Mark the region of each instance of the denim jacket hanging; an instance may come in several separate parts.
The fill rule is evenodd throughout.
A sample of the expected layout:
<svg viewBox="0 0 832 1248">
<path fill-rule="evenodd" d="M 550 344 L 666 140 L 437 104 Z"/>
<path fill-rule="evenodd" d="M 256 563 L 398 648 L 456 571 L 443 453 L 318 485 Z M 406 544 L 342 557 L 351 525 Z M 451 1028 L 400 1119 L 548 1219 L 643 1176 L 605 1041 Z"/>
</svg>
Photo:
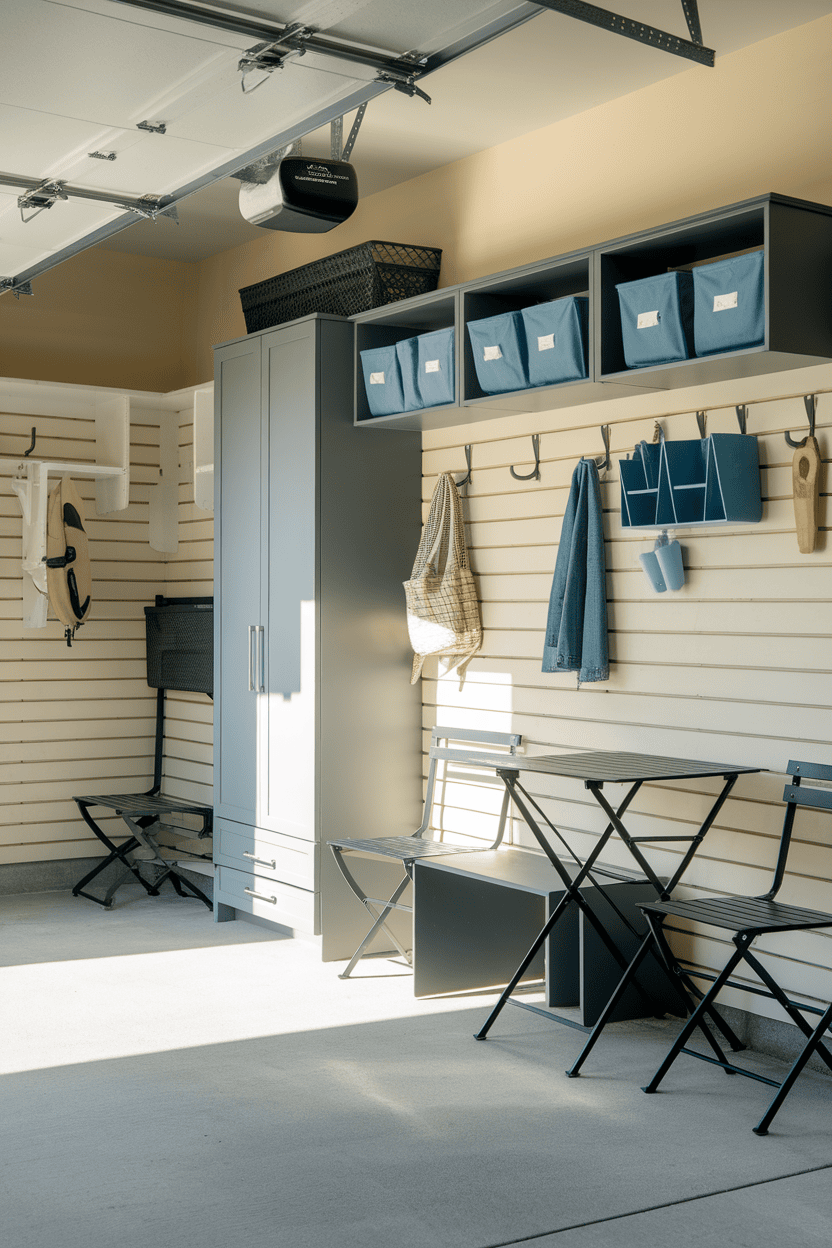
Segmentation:
<svg viewBox="0 0 832 1248">
<path fill-rule="evenodd" d="M 550 598 L 542 667 L 543 672 L 578 671 L 578 683 L 609 680 L 604 541 L 598 469 L 593 459 L 580 459 L 574 471 L 562 528 Z"/>
</svg>

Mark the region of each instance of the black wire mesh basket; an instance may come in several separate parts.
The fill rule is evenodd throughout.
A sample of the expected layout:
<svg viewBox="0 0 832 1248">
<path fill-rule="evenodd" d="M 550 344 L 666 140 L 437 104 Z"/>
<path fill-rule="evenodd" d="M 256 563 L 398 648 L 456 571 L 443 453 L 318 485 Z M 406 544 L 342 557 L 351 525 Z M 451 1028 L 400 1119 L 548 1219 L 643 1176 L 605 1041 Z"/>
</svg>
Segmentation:
<svg viewBox="0 0 832 1248">
<path fill-rule="evenodd" d="M 342 316 L 349 316 L 396 301 L 435 290 L 438 283 L 442 249 L 378 241 L 369 241 L 239 290 L 248 333 L 267 328 L 316 312 Z"/>
<path fill-rule="evenodd" d="M 155 606 L 146 606 L 147 683 L 151 687 L 213 694 L 213 597 L 171 599 L 157 598 Z"/>
</svg>

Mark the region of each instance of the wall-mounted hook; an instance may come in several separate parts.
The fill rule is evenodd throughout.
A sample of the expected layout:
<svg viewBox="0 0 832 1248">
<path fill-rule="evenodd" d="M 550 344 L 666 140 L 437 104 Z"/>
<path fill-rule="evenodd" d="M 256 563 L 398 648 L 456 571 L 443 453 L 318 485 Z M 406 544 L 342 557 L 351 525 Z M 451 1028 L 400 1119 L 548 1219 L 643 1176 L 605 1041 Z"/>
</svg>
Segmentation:
<svg viewBox="0 0 832 1248">
<path fill-rule="evenodd" d="M 741 434 L 746 434 L 747 424 L 747 405 L 737 405 L 735 408 L 737 420 Z"/>
<path fill-rule="evenodd" d="M 816 407 L 816 395 L 812 394 L 803 396 L 803 398 L 809 424 L 809 433 L 808 437 L 814 437 L 815 433 Z M 792 448 L 801 448 L 805 446 L 807 442 L 807 436 L 800 440 L 794 440 L 787 431 L 784 436 L 786 441 Z"/>
<path fill-rule="evenodd" d="M 467 485 L 471 482 L 471 445 L 466 443 L 465 448 L 464 447 L 467 466 L 467 472 L 464 477 L 454 482 L 458 488 Z"/>
<path fill-rule="evenodd" d="M 696 418 L 700 436 L 703 441 L 706 437 L 707 417 L 707 411 L 696 411 Z"/>
<path fill-rule="evenodd" d="M 24 457 L 28 457 L 35 449 L 37 433 L 36 432 L 36 427 L 31 427 L 31 441 L 29 447 L 24 453 Z"/>
<path fill-rule="evenodd" d="M 513 478 L 520 480 L 540 479 L 540 472 L 539 467 L 540 463 L 539 452 L 540 434 L 532 434 L 533 451 L 535 462 L 534 470 L 528 474 L 518 474 L 513 466 L 510 466 L 510 471 Z"/>
<path fill-rule="evenodd" d="M 610 448 L 610 425 L 603 425 L 600 430 L 605 449 L 605 454 L 601 457 L 596 457 L 594 461 L 599 472 L 611 469 Z"/>
</svg>

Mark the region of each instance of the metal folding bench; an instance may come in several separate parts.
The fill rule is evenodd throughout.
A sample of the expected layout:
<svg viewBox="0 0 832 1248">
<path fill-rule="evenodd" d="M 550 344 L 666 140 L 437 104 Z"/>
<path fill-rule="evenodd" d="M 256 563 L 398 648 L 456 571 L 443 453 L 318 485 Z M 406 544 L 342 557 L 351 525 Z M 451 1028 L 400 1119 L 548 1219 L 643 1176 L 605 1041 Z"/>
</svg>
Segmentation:
<svg viewBox="0 0 832 1248">
<path fill-rule="evenodd" d="M 832 1027 L 832 1003 L 826 1008 L 790 1000 L 767 967 L 750 950 L 756 938 L 764 935 L 832 928 L 832 915 L 775 900 L 784 879 L 797 807 L 832 812 L 832 788 L 801 785 L 805 779 L 832 783 L 832 766 L 790 760 L 787 769 L 792 778 L 784 788 L 785 814 L 772 886 L 767 893 L 757 897 L 723 896 L 638 903 L 649 923 L 650 932 L 621 984 L 625 984 L 650 947 L 661 957 L 668 971 L 682 978 L 689 976 L 713 982 L 687 1020 L 645 1091 L 654 1094 L 680 1052 L 718 1066 L 729 1073 L 740 1074 L 776 1088 L 776 1094 L 753 1132 L 763 1136 L 814 1051 L 832 1071 L 832 1055 L 823 1042 L 824 1033 Z M 712 1013 L 717 996 L 727 986 L 777 1001 L 805 1038 L 805 1044 L 782 1082 L 730 1063 L 720 1048 L 717 1036 L 706 1028 L 704 1016 Z M 672 953 L 663 926 L 670 917 L 715 928 L 730 934 L 734 949 L 718 976 L 707 973 Z M 763 987 L 730 978 L 742 962 L 752 971 Z M 704 1054 L 686 1046 L 697 1028 L 712 1051 Z M 804 1012 L 820 1017 L 814 1029 L 803 1016 Z"/>
<path fill-rule="evenodd" d="M 451 760 L 460 766 L 477 767 L 480 761 L 476 747 L 500 747 L 506 749 L 506 762 L 513 756 L 523 737 L 518 734 L 437 727 L 432 730 L 424 811 L 421 825 L 412 834 L 378 838 L 349 838 L 328 841 L 340 870 L 348 886 L 373 919 L 372 925 L 339 978 L 348 978 L 376 935 L 383 930 L 397 951 L 411 964 L 411 952 L 406 950 L 386 922 L 392 909 L 412 912 L 412 907 L 399 900 L 412 879 L 414 862 L 419 859 L 464 853 L 478 853 L 498 847 L 503 839 L 508 812 L 509 794 L 504 793 L 495 840 L 488 846 L 453 844 L 439 839 L 431 823 L 437 777 L 437 765 L 440 760 Z M 402 879 L 388 900 L 368 897 L 346 864 L 345 857 L 349 853 L 398 860 L 404 872 Z M 446 744 L 452 741 L 466 744 L 464 752 L 449 751 Z M 493 770 L 496 755 L 483 753 L 483 761 L 487 761 Z"/>
<path fill-rule="evenodd" d="M 153 786 L 147 793 L 81 796 L 73 797 L 82 817 L 109 854 L 75 885 L 71 891 L 109 909 L 118 888 L 130 878 L 135 878 L 150 896 L 156 896 L 167 879 L 180 896 L 194 895 L 212 910 L 212 902 L 197 886 L 180 874 L 173 865 L 181 856 L 179 849 L 173 862 L 163 851 L 158 840 L 162 820 L 168 817 L 194 816 L 202 822 L 198 829 L 180 828 L 189 838 L 204 838 L 212 835 L 213 807 L 181 800 L 161 794 L 164 746 L 165 694 L 170 689 L 213 694 L 213 598 L 166 598 L 157 595 L 154 607 L 145 607 L 147 648 L 147 683 L 157 689 L 154 773 Z M 128 828 L 129 837 L 117 845 L 89 812 L 93 806 L 117 814 Z M 117 862 L 124 868 L 102 897 L 85 890 L 96 877 Z M 144 878 L 132 854 L 140 849 L 150 853 L 146 863 L 161 868 L 153 881 Z"/>
</svg>

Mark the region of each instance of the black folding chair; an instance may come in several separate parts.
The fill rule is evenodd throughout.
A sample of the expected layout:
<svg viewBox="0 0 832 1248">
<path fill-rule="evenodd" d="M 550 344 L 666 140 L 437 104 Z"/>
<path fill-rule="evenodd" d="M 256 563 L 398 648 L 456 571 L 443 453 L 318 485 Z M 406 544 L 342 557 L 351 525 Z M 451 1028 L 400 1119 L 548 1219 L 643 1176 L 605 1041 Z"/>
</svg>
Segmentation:
<svg viewBox="0 0 832 1248">
<path fill-rule="evenodd" d="M 372 925 L 339 978 L 347 979 L 375 936 L 382 930 L 408 964 L 412 964 L 411 952 L 406 950 L 385 921 L 393 909 L 412 913 L 412 907 L 399 901 L 412 878 L 414 861 L 423 858 L 477 852 L 497 848 L 503 838 L 508 813 L 509 791 L 504 793 L 496 837 L 490 845 L 467 846 L 443 841 L 436 836 L 431 821 L 439 759 L 450 759 L 460 766 L 478 766 L 477 749 L 458 752 L 440 746 L 440 742 L 461 742 L 468 746 L 486 746 L 506 748 L 510 757 L 522 742 L 522 735 L 505 733 L 436 727 L 432 730 L 425 804 L 422 823 L 412 834 L 389 837 L 360 839 L 354 838 L 328 841 L 340 871 L 353 893 L 373 918 Z M 387 901 L 368 897 L 346 865 L 344 855 L 349 853 L 399 860 L 404 872 L 403 878 Z M 493 765 L 495 755 L 491 753 L 489 757 Z"/>
<path fill-rule="evenodd" d="M 752 944 L 759 935 L 832 927 L 832 915 L 778 902 L 775 898 L 783 882 L 797 806 L 832 811 L 832 788 L 801 786 L 802 779 L 832 782 L 832 767 L 814 763 L 789 761 L 788 770 L 792 777 L 784 792 L 786 810 L 772 887 L 761 897 L 724 896 L 699 899 L 639 903 L 649 923 L 654 944 L 670 972 L 714 981 L 693 1011 L 645 1091 L 654 1094 L 680 1052 L 722 1067 L 726 1072 L 740 1074 L 777 1088 L 776 1095 L 753 1132 L 763 1136 L 814 1051 L 832 1071 L 832 1056 L 822 1040 L 832 1021 L 832 1004 L 826 1009 L 790 1000 L 769 971 L 751 952 Z M 703 1021 L 723 987 L 735 987 L 777 1001 L 805 1037 L 805 1045 L 781 1082 L 729 1063 Z M 735 948 L 723 970 L 716 976 L 705 974 L 672 954 L 664 930 L 665 920 L 671 916 L 731 932 Z M 741 962 L 752 970 L 765 988 L 735 982 L 730 978 Z M 689 1038 L 697 1028 L 703 1033 L 715 1056 L 705 1054 L 686 1047 Z M 813 1029 L 803 1016 L 803 1012 L 821 1016 Z"/>
<path fill-rule="evenodd" d="M 192 882 L 181 876 L 158 842 L 161 820 L 167 817 L 194 816 L 202 821 L 198 830 L 180 829 L 190 838 L 204 838 L 212 835 L 213 808 L 162 795 L 165 700 L 166 690 L 183 690 L 213 694 L 213 598 L 165 598 L 157 595 L 154 607 L 146 607 L 147 684 L 157 689 L 155 751 L 153 787 L 146 793 L 74 797 L 81 816 L 110 853 L 74 886 L 71 892 L 110 909 L 116 890 L 133 876 L 150 896 L 156 896 L 166 879 L 180 896 L 194 895 L 212 910 L 212 901 Z M 100 807 L 119 815 L 130 832 L 128 839 L 116 845 L 89 812 L 91 807 Z M 85 890 L 88 884 L 117 861 L 124 869 L 101 898 Z M 144 877 L 132 855 L 138 849 L 149 852 L 149 861 L 161 869 L 152 883 Z"/>
</svg>

